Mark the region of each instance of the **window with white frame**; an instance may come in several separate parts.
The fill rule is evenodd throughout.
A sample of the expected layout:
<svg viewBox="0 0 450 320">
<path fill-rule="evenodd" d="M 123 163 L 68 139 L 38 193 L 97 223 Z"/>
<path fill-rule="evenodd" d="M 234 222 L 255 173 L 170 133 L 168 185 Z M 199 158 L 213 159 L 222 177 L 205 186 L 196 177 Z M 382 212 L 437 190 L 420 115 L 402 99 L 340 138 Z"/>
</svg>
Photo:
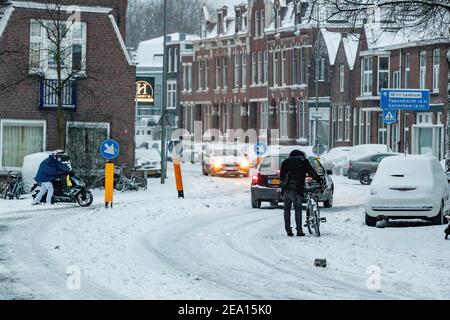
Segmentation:
<svg viewBox="0 0 450 320">
<path fill-rule="evenodd" d="M 345 67 L 342 63 L 339 67 L 339 91 L 342 92 L 344 91 L 344 87 L 345 73 Z"/>
<path fill-rule="evenodd" d="M 364 116 L 365 114 L 361 108 L 359 110 L 359 126 L 358 135 L 359 139 L 358 140 L 358 144 L 363 144 L 364 142 Z"/>
<path fill-rule="evenodd" d="M 261 10 L 261 34 L 262 36 L 265 32 L 265 10 Z"/>
<path fill-rule="evenodd" d="M 255 85 L 258 81 L 257 64 L 258 63 L 257 58 L 257 53 L 253 52 L 255 53 L 252 53 L 252 84 Z"/>
<path fill-rule="evenodd" d="M 410 73 L 411 69 L 410 60 L 410 54 L 408 53 L 409 54 L 405 54 L 405 88 L 410 88 Z"/>
<path fill-rule="evenodd" d="M 387 130 L 386 125 L 384 122 L 384 118 L 383 113 L 380 113 L 378 117 L 378 138 L 377 140 L 378 144 L 387 144 Z"/>
<path fill-rule="evenodd" d="M 264 51 L 264 74 L 263 81 L 266 85 L 268 82 L 268 74 L 269 70 L 268 57 L 268 52 L 266 51 Z"/>
<path fill-rule="evenodd" d="M 222 105 L 223 111 L 223 124 L 222 122 L 223 133 L 225 133 L 228 128 L 228 106 L 226 105 Z"/>
<path fill-rule="evenodd" d="M 365 127 L 365 142 L 366 144 L 370 144 L 371 142 L 371 111 L 366 111 L 365 114 L 365 118 L 366 122 Z"/>
<path fill-rule="evenodd" d="M 167 72 L 171 73 L 172 71 L 172 61 L 173 57 L 172 50 L 174 49 L 170 48 L 169 47 L 168 54 L 168 68 Z"/>
<path fill-rule="evenodd" d="M 371 57 L 363 57 L 361 61 L 361 66 L 362 64 L 361 71 L 361 94 L 364 95 L 372 95 L 372 64 L 373 58 Z"/>
<path fill-rule="evenodd" d="M 203 86 L 204 90 L 208 90 L 208 80 L 209 68 L 209 64 L 208 66 L 209 61 L 208 60 L 204 60 L 204 74 L 203 81 L 204 79 L 204 84 Z"/>
<path fill-rule="evenodd" d="M 255 27 L 254 25 L 255 32 L 255 36 L 258 37 L 260 36 L 261 32 L 260 15 L 260 11 L 256 11 L 255 14 Z"/>
<path fill-rule="evenodd" d="M 182 67 L 182 85 L 183 91 L 187 91 L 187 67 L 188 66 L 184 65 Z"/>
<path fill-rule="evenodd" d="M 307 138 L 307 120 L 308 122 L 307 115 L 307 109 L 306 102 L 304 101 L 300 101 L 298 106 L 299 110 L 298 109 L 299 121 L 299 138 Z"/>
<path fill-rule="evenodd" d="M 29 63 L 29 67 L 31 71 L 36 70 L 40 70 L 44 72 L 47 78 L 53 78 L 56 74 L 56 55 L 59 55 L 62 62 L 63 73 L 63 77 L 74 72 L 84 72 L 86 68 L 86 23 L 82 22 L 77 22 L 45 21 L 32 19 L 30 22 L 30 40 Z M 58 53 L 56 50 L 56 42 L 60 42 L 61 47 Z M 60 29 L 60 39 L 55 35 L 58 28 Z"/>
<path fill-rule="evenodd" d="M 278 52 L 273 52 L 273 66 L 272 71 L 273 86 L 278 86 Z"/>
<path fill-rule="evenodd" d="M 177 101 L 177 85 L 176 81 L 168 81 L 167 84 L 167 109 L 176 109 Z"/>
<path fill-rule="evenodd" d="M 178 72 L 178 48 L 174 48 L 174 59 L 173 68 L 173 72 Z"/>
<path fill-rule="evenodd" d="M 389 87 L 389 57 L 384 57 L 380 56 L 379 58 L 378 56 L 378 93 L 383 89 L 388 89 Z"/>
<path fill-rule="evenodd" d="M 282 50 L 281 53 L 282 57 L 281 66 L 281 81 L 282 85 L 286 85 L 286 73 L 287 75 L 286 69 L 287 65 L 286 61 L 287 57 L 287 52 L 286 50 Z"/>
<path fill-rule="evenodd" d="M 0 158 L 1 160 L 0 167 L 5 168 L 22 168 L 24 156 L 40 152 L 45 151 L 46 131 L 46 121 L 18 120 L 1 119 L 0 122 L 0 142 L 1 146 L 0 151 Z"/>
<path fill-rule="evenodd" d="M 426 51 L 422 51 L 420 52 L 420 56 L 419 76 L 419 88 L 421 89 L 425 89 L 426 85 Z"/>
<path fill-rule="evenodd" d="M 222 86 L 225 90 L 227 88 L 228 82 L 228 61 L 227 57 L 223 57 L 222 70 Z"/>
<path fill-rule="evenodd" d="M 275 11 L 275 21 L 276 23 L 275 28 L 277 29 L 281 27 L 282 23 L 281 8 L 276 8 Z"/>
<path fill-rule="evenodd" d="M 401 88 L 401 82 L 400 75 L 400 71 L 394 71 L 393 74 L 393 84 L 392 88 L 397 89 Z"/>
<path fill-rule="evenodd" d="M 269 111 L 268 102 L 266 101 L 264 101 L 260 103 L 260 109 L 261 107 L 260 114 L 260 129 L 265 130 L 269 129 L 268 128 L 269 118 Z"/>
<path fill-rule="evenodd" d="M 292 52 L 292 84 L 294 85 L 299 84 L 299 57 L 299 49 L 294 48 L 291 52 Z"/>
<path fill-rule="evenodd" d="M 188 91 L 192 91 L 192 66 L 191 64 L 187 66 L 187 89 Z"/>
<path fill-rule="evenodd" d="M 263 54 L 261 51 L 257 53 L 258 59 L 258 69 L 257 74 L 258 72 L 258 77 L 257 82 L 260 84 L 264 83 L 263 82 L 263 71 L 264 73 L 263 64 Z"/>
<path fill-rule="evenodd" d="M 300 81 L 302 84 L 306 83 L 306 62 L 305 49 L 302 47 L 300 50 Z"/>
<path fill-rule="evenodd" d="M 325 58 L 319 58 L 317 59 L 316 60 L 316 80 L 320 81 L 324 81 L 325 79 Z"/>
<path fill-rule="evenodd" d="M 241 55 L 242 59 L 242 69 L 241 86 L 243 88 L 245 88 L 247 83 L 247 56 L 248 55 L 245 54 Z"/>
<path fill-rule="evenodd" d="M 332 106 L 332 129 L 333 141 L 337 141 L 338 139 L 338 106 Z"/>
<path fill-rule="evenodd" d="M 357 131 L 358 124 L 357 120 L 358 110 L 357 108 L 353 108 L 353 133 L 352 138 L 353 136 L 353 145 L 356 145 L 357 141 L 357 135 L 358 129 Z"/>
<path fill-rule="evenodd" d="M 218 90 L 221 87 L 220 84 L 221 73 L 220 58 L 217 58 L 215 59 L 216 63 L 216 71 L 215 78 L 216 86 L 215 86 Z"/>
<path fill-rule="evenodd" d="M 234 86 L 235 88 L 239 87 L 239 78 L 240 74 L 239 61 L 240 56 L 239 55 L 235 55 L 234 58 Z"/>
<path fill-rule="evenodd" d="M 350 135 L 351 117 L 351 107 L 349 106 L 345 106 L 344 113 L 345 122 L 344 139 L 346 142 L 350 141 Z"/>
<path fill-rule="evenodd" d="M 283 139 L 288 139 L 289 137 L 289 111 L 288 104 L 285 100 L 281 102 L 280 107 L 280 137 Z"/>
<path fill-rule="evenodd" d="M 339 106 L 338 109 L 338 114 L 337 133 L 337 139 L 338 141 L 342 141 L 343 139 L 344 121 L 344 114 L 343 116 L 344 110 L 343 106 Z"/>
<path fill-rule="evenodd" d="M 198 86 L 198 90 L 202 90 L 202 86 L 203 80 L 202 82 L 203 74 L 203 63 L 200 59 L 197 63 L 198 72 L 197 79 Z"/>
<path fill-rule="evenodd" d="M 439 92 L 439 84 L 440 64 L 440 49 L 436 49 L 434 50 L 433 51 L 433 92 Z"/>
</svg>

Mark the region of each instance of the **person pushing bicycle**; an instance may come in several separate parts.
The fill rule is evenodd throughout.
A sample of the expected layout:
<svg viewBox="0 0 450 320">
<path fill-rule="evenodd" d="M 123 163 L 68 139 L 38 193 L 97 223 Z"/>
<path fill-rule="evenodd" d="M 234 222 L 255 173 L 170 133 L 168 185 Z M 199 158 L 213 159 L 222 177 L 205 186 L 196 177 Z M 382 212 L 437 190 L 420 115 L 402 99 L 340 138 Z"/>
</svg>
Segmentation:
<svg viewBox="0 0 450 320">
<path fill-rule="evenodd" d="M 294 237 L 291 226 L 291 209 L 293 204 L 295 211 L 295 216 L 297 235 L 299 237 L 305 236 L 302 226 L 302 206 L 305 183 L 305 178 L 307 174 L 322 185 L 323 185 L 324 181 L 317 173 L 311 165 L 304 152 L 297 150 L 291 152 L 289 157 L 282 162 L 280 173 L 282 194 L 284 198 L 284 215 L 285 229 L 289 237 Z"/>
</svg>

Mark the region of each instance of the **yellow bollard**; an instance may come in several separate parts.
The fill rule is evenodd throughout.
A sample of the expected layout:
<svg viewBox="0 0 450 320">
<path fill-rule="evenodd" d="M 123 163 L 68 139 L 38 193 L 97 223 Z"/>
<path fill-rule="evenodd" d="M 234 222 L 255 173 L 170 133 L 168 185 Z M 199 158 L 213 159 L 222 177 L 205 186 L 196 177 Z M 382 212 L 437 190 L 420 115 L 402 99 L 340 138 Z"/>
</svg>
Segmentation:
<svg viewBox="0 0 450 320">
<path fill-rule="evenodd" d="M 181 163 L 179 159 L 174 159 L 174 170 L 176 182 L 176 185 L 178 193 L 178 197 L 181 198 L 181 197 L 184 198 L 184 191 L 182 178 L 181 167 Z"/>
<path fill-rule="evenodd" d="M 113 207 L 113 196 L 114 176 L 114 162 L 107 162 L 105 165 L 105 207 L 108 208 L 108 206 Z"/>
</svg>

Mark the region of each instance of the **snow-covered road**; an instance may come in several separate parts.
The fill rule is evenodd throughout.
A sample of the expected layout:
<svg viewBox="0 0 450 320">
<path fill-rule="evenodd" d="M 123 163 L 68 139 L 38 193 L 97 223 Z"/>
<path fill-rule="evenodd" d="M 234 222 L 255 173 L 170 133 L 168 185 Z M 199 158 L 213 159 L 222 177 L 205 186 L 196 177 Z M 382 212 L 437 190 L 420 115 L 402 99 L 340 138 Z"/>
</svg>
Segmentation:
<svg viewBox="0 0 450 320">
<path fill-rule="evenodd" d="M 368 188 L 340 177 L 334 177 L 336 188 L 334 208 L 322 210 L 322 215 L 327 217 L 328 223 L 322 225 L 322 238 L 286 238 L 283 228 L 282 210 L 267 207 L 257 211 L 250 206 L 249 179 L 230 179 L 203 177 L 199 168 L 187 165 L 184 169 L 186 199 L 178 199 L 172 178 L 163 187 L 155 180 L 150 180 L 150 190 L 143 192 L 116 194 L 114 209 L 103 209 L 102 195 L 97 192 L 94 206 L 89 209 L 60 205 L 51 208 L 30 206 L 28 201 L 0 201 L 0 298 L 105 299 L 302 299 L 396 299 L 439 298 L 450 299 L 450 259 L 449 242 L 443 241 L 443 228 L 424 225 L 420 223 L 397 223 L 395 228 L 376 229 L 363 226 L 362 206 Z M 81 272 L 79 291 L 67 285 L 74 277 L 66 275 L 68 266 L 70 271 L 78 268 Z M 317 269 L 313 263 L 315 258 L 327 258 L 328 268 Z"/>
</svg>

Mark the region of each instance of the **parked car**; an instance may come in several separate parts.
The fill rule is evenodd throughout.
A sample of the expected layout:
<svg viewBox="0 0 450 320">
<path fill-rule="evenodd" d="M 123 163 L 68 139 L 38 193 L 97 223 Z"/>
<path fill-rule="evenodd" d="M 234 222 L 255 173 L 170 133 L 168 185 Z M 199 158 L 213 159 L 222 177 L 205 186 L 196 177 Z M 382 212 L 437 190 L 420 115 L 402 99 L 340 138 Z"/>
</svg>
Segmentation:
<svg viewBox="0 0 450 320">
<path fill-rule="evenodd" d="M 449 201 L 449 182 L 447 176 L 436 158 L 431 156 L 420 156 L 416 155 L 405 157 L 389 157 L 384 159 L 381 163 L 375 176 L 371 186 L 371 190 L 365 204 L 365 220 L 367 225 L 372 226 L 376 226 L 377 221 L 383 218 L 398 219 L 422 219 L 430 221 L 434 224 L 445 224 L 445 217 L 446 207 Z"/>
<path fill-rule="evenodd" d="M 387 157 L 397 156 L 400 154 L 394 153 L 380 153 L 378 154 L 366 156 L 354 161 L 350 161 L 349 165 L 348 174 L 348 179 L 360 181 L 361 184 L 366 185 L 370 185 L 372 181 L 373 174 L 377 171 L 379 165 L 383 159 Z"/>
<path fill-rule="evenodd" d="M 253 208 L 260 208 L 262 202 L 269 202 L 273 207 L 284 200 L 279 190 L 281 182 L 279 174 L 282 162 L 289 157 L 289 154 L 285 153 L 280 154 L 276 153 L 265 157 L 263 161 L 258 168 L 256 175 L 252 177 L 251 194 L 251 202 Z M 326 171 L 320 162 L 316 157 L 309 157 L 308 159 L 313 167 L 320 176 L 326 179 L 326 189 L 321 195 L 319 199 L 327 209 L 333 207 L 334 188 L 334 184 L 331 177 L 331 171 Z M 305 185 L 307 186 L 312 183 L 314 183 L 311 177 L 307 176 L 306 178 Z"/>
<path fill-rule="evenodd" d="M 204 175 L 209 175 L 214 176 L 218 175 L 225 176 L 241 176 L 248 177 L 250 172 L 251 164 L 242 151 L 237 147 L 232 145 L 216 144 L 209 144 L 202 156 L 202 171 Z"/>
<path fill-rule="evenodd" d="M 365 144 L 363 145 L 357 145 L 353 147 L 348 153 L 345 160 L 343 161 L 342 168 L 342 175 L 347 177 L 350 161 L 359 159 L 367 155 L 371 155 L 379 153 L 391 153 L 392 151 L 387 145 L 379 144 Z"/>
<path fill-rule="evenodd" d="M 322 156 L 321 157 L 321 162 L 325 169 L 333 171 L 333 173 L 339 174 L 340 173 L 345 160 L 346 160 L 346 156 L 349 154 L 352 149 L 352 147 L 337 147 L 332 149 L 327 153 Z"/>
<path fill-rule="evenodd" d="M 136 165 L 135 168 L 136 170 L 145 171 L 147 172 L 147 176 L 151 176 L 160 177 L 161 175 L 161 156 L 160 152 L 156 149 L 152 148 L 148 149 L 140 148 L 135 150 Z"/>
</svg>

